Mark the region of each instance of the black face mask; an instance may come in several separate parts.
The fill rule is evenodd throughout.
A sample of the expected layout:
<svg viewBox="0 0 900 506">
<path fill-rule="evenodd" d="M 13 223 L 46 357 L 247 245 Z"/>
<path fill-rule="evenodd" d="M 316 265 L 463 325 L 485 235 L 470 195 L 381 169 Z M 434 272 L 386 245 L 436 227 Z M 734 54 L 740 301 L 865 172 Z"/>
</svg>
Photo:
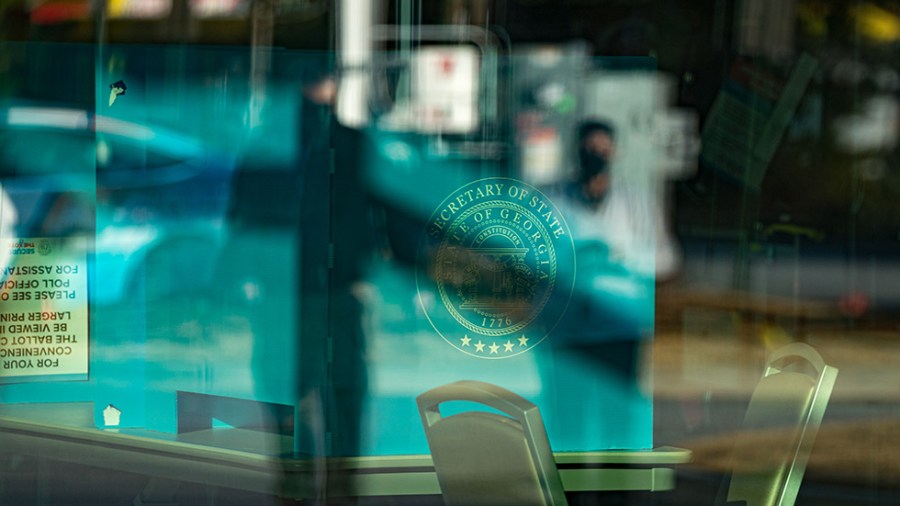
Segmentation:
<svg viewBox="0 0 900 506">
<path fill-rule="evenodd" d="M 598 153 L 587 151 L 582 151 L 580 155 L 581 169 L 581 179 L 582 183 L 585 183 L 594 177 L 607 171 L 609 167 L 609 163 L 608 159 Z"/>
</svg>

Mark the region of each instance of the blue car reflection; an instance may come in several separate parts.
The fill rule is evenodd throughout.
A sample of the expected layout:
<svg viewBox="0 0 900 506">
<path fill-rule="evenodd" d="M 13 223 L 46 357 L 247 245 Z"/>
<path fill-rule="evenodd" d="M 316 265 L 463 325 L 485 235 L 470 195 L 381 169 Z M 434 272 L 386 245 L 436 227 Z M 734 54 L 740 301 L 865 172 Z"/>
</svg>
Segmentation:
<svg viewBox="0 0 900 506">
<path fill-rule="evenodd" d="M 110 304 L 138 294 L 153 297 L 204 286 L 212 275 L 213 261 L 200 262 L 196 259 L 213 258 L 221 242 L 234 159 L 211 152 L 198 140 L 164 128 L 97 115 L 84 110 L 40 105 L 9 105 L 0 110 L 0 181 L 18 216 L 14 234 L 20 237 L 60 237 L 95 234 L 91 299 L 94 304 Z"/>
</svg>

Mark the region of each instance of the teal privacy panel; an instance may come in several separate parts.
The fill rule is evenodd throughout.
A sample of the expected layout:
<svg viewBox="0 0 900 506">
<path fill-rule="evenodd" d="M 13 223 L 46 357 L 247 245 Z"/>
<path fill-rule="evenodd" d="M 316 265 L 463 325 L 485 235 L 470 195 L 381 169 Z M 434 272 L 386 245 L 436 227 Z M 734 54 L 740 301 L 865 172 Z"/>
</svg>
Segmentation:
<svg viewBox="0 0 900 506">
<path fill-rule="evenodd" d="M 269 75 L 260 101 L 250 86 L 251 55 L 243 48 L 211 48 L 44 44 L 6 44 L 12 62 L 21 62 L 14 93 L 3 102 L 2 183 L 4 216 L 18 215 L 17 222 L 3 229 L 3 241 L 36 237 L 80 245 L 80 271 L 77 306 L 85 312 L 85 329 L 76 336 L 85 350 L 75 374 L 7 374 L 0 384 L 0 403 L 93 402 L 95 426 L 143 428 L 172 433 L 177 429 L 177 391 L 207 393 L 293 406 L 295 402 L 297 277 L 296 187 L 289 184 L 300 140 L 296 136 L 297 89 Z M 26 329 L 4 327 L 3 355 L 45 348 L 22 344 Z M 5 320 L 34 312 L 13 300 L 0 305 Z M 53 86 L 55 70 L 74 67 L 65 86 Z M 9 297 L 24 271 L 8 272 L 4 268 L 3 283 L 12 282 Z M 127 88 L 112 102 L 110 85 L 121 80 Z M 293 55 L 283 69 L 304 61 L 305 55 Z M 103 416 L 111 405 L 121 414 L 113 420 Z M 238 182 L 250 193 L 233 191 Z M 286 56 L 263 55 L 275 60 Z"/>
<path fill-rule="evenodd" d="M 90 45 L 76 45 L 6 43 L 3 49 L 10 64 L 5 80 L 0 115 L 0 223 L 0 280 L 0 372 L 0 402 L 72 402 L 92 400 L 96 382 L 88 381 L 91 359 L 98 351 L 89 339 L 89 290 L 96 197 L 95 161 L 89 109 L 93 94 L 93 51 Z M 57 86 L 58 81 L 56 72 L 67 76 L 66 86 Z"/>
<path fill-rule="evenodd" d="M 652 273 L 639 273 L 611 261 L 607 249 L 593 238 L 580 237 L 566 223 L 571 209 L 564 206 L 563 196 L 553 187 L 539 188 L 509 175 L 511 171 L 501 163 L 470 162 L 429 155 L 428 138 L 371 131 L 374 146 L 366 181 L 386 208 L 385 225 L 393 253 L 387 260 L 373 262 L 367 274 L 366 308 L 361 317 L 368 336 L 365 356 L 369 380 L 363 413 L 361 454 L 402 454 L 428 451 L 414 397 L 430 388 L 462 379 L 488 380 L 518 393 L 540 406 L 554 450 L 579 451 L 617 448 L 636 449 L 652 447 L 653 410 L 649 374 L 641 360 L 653 326 L 654 279 Z M 336 353 L 362 353 L 344 348 L 336 337 Z"/>
<path fill-rule="evenodd" d="M 428 451 L 415 402 L 416 396 L 432 387 L 460 380 L 482 380 L 504 386 L 539 405 L 552 447 L 558 451 L 651 448 L 654 406 L 646 353 L 654 320 L 655 186 L 652 134 L 659 90 L 654 87 L 654 62 L 647 59 L 588 61 L 569 49 L 554 55 L 539 50 L 539 57 L 514 56 L 499 63 L 500 88 L 486 91 L 501 99 L 500 111 L 491 121 L 490 101 L 479 95 L 480 124 L 466 132 L 454 131 L 456 113 L 440 109 L 442 96 L 418 97 L 399 85 L 394 106 L 367 131 L 371 152 L 366 161 L 365 183 L 383 210 L 388 254 L 375 259 L 366 274 L 361 322 L 367 336 L 365 351 L 347 350 L 335 336 L 335 353 L 363 353 L 369 379 L 362 409 L 360 454 L 401 454 Z M 641 244 L 624 255 L 621 238 L 598 233 L 590 206 L 586 211 L 571 190 L 577 175 L 576 128 L 585 120 L 603 121 L 614 129 L 617 153 L 612 168 L 616 202 L 631 210 L 619 229 L 641 222 Z M 447 131 L 435 126 L 429 107 L 437 103 L 438 117 L 451 117 Z M 404 130 L 391 120 L 412 117 Z M 460 68 L 437 59 L 443 71 Z M 480 71 L 491 71 L 486 57 Z"/>
<path fill-rule="evenodd" d="M 244 48 L 152 47 L 106 46 L 102 53 L 98 79 L 107 84 L 122 79 L 130 86 L 110 107 L 105 97 L 98 107 L 119 120 L 166 127 L 197 144 L 202 161 L 174 172 L 165 180 L 148 179 L 131 198 L 150 214 L 146 224 L 154 231 L 153 241 L 140 254 L 130 303 L 144 312 L 144 343 L 138 354 L 144 370 L 126 388 L 113 386 L 97 392 L 98 426 L 108 399 L 124 397 L 135 391 L 142 391 L 145 414 L 134 426 L 172 434 L 179 429 L 178 392 L 184 392 L 255 401 L 241 406 L 245 413 L 205 413 L 224 422 L 255 420 L 266 429 L 275 424 L 264 407 L 269 404 L 295 406 L 297 375 L 298 244 L 297 167 L 297 88 L 267 72 L 255 84 L 251 78 L 254 58 L 268 59 L 274 67 L 283 67 L 284 54 L 266 51 L 253 55 Z M 110 269 L 117 262 L 98 246 L 97 270 Z M 291 61 L 303 61 L 304 55 L 295 55 Z"/>
<path fill-rule="evenodd" d="M 415 402 L 416 395 L 438 385 L 462 379 L 482 379 L 511 389 L 540 405 L 555 450 L 652 447 L 652 393 L 641 382 L 638 356 L 652 329 L 653 280 L 609 262 L 603 245 L 579 235 L 558 189 L 524 181 L 506 156 L 491 160 L 447 156 L 440 142 L 461 137 L 390 133 L 380 129 L 352 130 L 330 124 L 329 110 L 300 101 L 299 85 L 333 60 L 330 55 L 273 51 L 264 95 L 254 95 L 251 54 L 244 48 L 86 47 L 42 50 L 76 51 L 94 64 L 92 105 L 61 96 L 89 118 L 79 139 L 90 158 L 75 171 L 95 175 L 89 238 L 94 242 L 86 257 L 90 318 L 87 375 L 0 384 L 1 402 L 94 402 L 97 427 L 136 427 L 171 433 L 178 429 L 178 391 L 257 401 L 264 420 L 267 403 L 294 407 L 295 450 L 299 452 L 365 455 L 427 453 Z M 3 183 L 23 215 L 28 203 L 14 192 L 13 178 L 5 173 Z M 486 265 L 471 264 L 466 247 L 495 255 Z M 124 80 L 127 91 L 109 105 L 109 84 Z M 117 424 L 103 416 L 110 404 L 122 413 Z M 509 144 L 514 134 L 502 129 L 491 140 Z M 515 295 L 498 306 L 489 278 L 500 294 Z M 532 225 L 516 222 L 515 213 L 530 217 Z M 496 234 L 480 220 L 495 219 Z M 436 270 L 435 258 L 450 265 Z M 457 230 L 459 240 L 442 232 Z M 553 242 L 555 258 L 545 252 Z"/>
</svg>

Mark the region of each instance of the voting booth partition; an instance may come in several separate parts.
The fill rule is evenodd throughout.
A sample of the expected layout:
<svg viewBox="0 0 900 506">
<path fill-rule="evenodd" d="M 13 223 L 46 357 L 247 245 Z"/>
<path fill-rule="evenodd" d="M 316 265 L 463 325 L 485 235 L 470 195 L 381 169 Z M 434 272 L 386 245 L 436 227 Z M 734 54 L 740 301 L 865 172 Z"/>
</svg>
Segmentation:
<svg viewBox="0 0 900 506">
<path fill-rule="evenodd" d="M 507 114 L 496 114 L 492 124 L 478 120 L 484 106 L 478 55 L 435 49 L 414 59 L 416 65 L 475 73 L 451 78 L 475 84 L 470 93 L 441 100 L 440 82 L 414 82 L 412 100 L 379 110 L 368 127 L 353 129 L 336 122 L 328 104 L 314 101 L 304 90 L 329 77 L 334 55 L 279 51 L 252 53 L 224 48 L 106 46 L 80 56 L 96 59 L 94 103 L 89 107 L 27 104 L 7 107 L 3 129 L 31 134 L 3 144 L 3 272 L 0 299 L 0 417 L 17 405 L 59 405 L 59 418 L 42 421 L 64 426 L 77 423 L 63 406 L 93 405 L 93 427 L 101 431 L 123 430 L 149 437 L 246 427 L 291 440 L 292 455 L 361 456 L 428 454 L 415 400 L 423 391 L 458 380 L 479 380 L 509 389 L 539 406 L 554 452 L 652 448 L 653 406 L 649 372 L 641 367 L 645 343 L 653 336 L 654 275 L 621 263 L 610 247 L 596 237 L 582 235 L 563 187 L 565 170 L 554 180 L 525 178 L 510 157 L 490 150 L 515 135 Z M 652 185 L 621 166 L 643 166 L 641 121 L 631 121 L 652 108 L 653 97 L 637 97 L 634 109 L 618 102 L 620 155 L 614 167 L 639 185 Z M 604 104 L 551 108 L 534 102 L 507 106 L 530 117 L 566 113 L 571 121 L 550 121 L 567 126 Z M 48 151 L 45 167 L 25 166 L 14 150 Z M 49 59 L 63 48 L 47 45 L 22 49 Z M 40 142 L 36 135 L 68 139 L 67 143 L 20 145 L 15 142 Z M 112 101 L 108 84 L 120 81 L 128 87 Z M 524 61 L 513 57 L 501 64 L 513 70 Z M 261 57 L 272 71 L 259 73 Z M 428 118 L 421 129 L 410 118 Z"/>
</svg>

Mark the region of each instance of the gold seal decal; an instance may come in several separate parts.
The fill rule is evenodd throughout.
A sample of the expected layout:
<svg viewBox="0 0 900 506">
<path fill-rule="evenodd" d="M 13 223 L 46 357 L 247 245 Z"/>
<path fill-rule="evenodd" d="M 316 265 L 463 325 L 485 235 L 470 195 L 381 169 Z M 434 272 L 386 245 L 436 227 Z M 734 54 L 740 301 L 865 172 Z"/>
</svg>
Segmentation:
<svg viewBox="0 0 900 506">
<path fill-rule="evenodd" d="M 430 323 L 443 339 L 462 352 L 481 358 L 508 358 L 529 350 L 545 339 L 565 312 L 574 284 L 574 246 L 569 230 L 559 211 L 546 196 L 534 187 L 514 179 L 494 177 L 472 182 L 458 189 L 447 197 L 434 212 L 427 224 L 420 246 L 417 279 L 418 299 Z"/>
</svg>

